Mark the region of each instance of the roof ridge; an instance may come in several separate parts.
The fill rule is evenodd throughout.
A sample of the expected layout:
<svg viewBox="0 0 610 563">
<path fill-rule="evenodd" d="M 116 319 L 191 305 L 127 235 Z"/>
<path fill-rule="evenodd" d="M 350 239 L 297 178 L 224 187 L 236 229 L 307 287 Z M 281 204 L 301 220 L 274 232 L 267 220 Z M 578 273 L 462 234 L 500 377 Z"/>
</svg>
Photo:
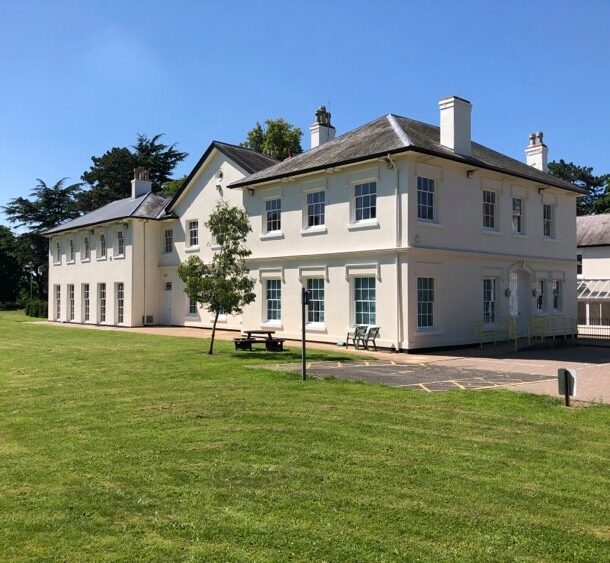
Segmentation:
<svg viewBox="0 0 610 563">
<path fill-rule="evenodd" d="M 224 145 L 228 147 L 234 148 L 251 152 L 259 156 L 267 158 L 276 162 L 282 162 L 275 159 L 275 158 L 269 155 L 260 152 L 250 147 L 247 147 L 230 143 L 223 141 L 216 140 L 211 141 L 213 145 L 214 144 Z"/>
<path fill-rule="evenodd" d="M 389 113 L 387 116 L 388 121 L 389 121 L 392 128 L 401 142 L 405 147 L 411 145 L 411 141 L 405 131 L 400 126 L 396 120 L 396 118 L 393 114 Z"/>
</svg>

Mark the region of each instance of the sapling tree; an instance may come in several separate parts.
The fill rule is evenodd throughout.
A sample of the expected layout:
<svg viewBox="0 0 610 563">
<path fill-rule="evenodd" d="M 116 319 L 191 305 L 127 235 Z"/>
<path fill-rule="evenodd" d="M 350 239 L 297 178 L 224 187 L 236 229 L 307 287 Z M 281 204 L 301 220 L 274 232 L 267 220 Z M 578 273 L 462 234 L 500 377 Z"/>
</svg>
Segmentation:
<svg viewBox="0 0 610 563">
<path fill-rule="evenodd" d="M 243 209 L 229 205 L 223 200 L 219 200 L 205 224 L 218 248 L 214 253 L 210 263 L 205 263 L 197 256 L 192 256 L 178 266 L 178 275 L 185 285 L 185 292 L 190 299 L 205 307 L 214 317 L 211 341 L 208 354 L 213 354 L 216 326 L 220 314 L 240 314 L 244 306 L 255 300 L 253 291 L 254 279 L 249 276 L 244 260 L 252 253 L 246 246 L 246 238 L 251 229 L 247 215 Z"/>
</svg>

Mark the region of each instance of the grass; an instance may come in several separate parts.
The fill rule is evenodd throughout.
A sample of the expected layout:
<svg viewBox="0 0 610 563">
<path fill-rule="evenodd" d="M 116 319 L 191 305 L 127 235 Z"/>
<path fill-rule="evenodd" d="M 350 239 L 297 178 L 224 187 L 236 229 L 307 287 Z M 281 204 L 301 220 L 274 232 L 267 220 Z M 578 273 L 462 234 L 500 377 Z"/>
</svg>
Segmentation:
<svg viewBox="0 0 610 563">
<path fill-rule="evenodd" d="M 287 560 L 346 561 L 381 560 L 606 561 L 610 559 L 610 408 L 600 406 L 567 410 L 553 399 L 500 391 L 461 391 L 433 394 L 334 380 L 300 382 L 298 373 L 286 374 L 247 365 L 279 359 L 274 353 L 234 353 L 227 342 L 218 342 L 219 355 L 209 358 L 203 340 L 35 325 L 18 313 L 0 313 L 0 560 L 195 560 L 252 561 Z M 330 359 L 337 354 L 312 352 L 312 359 Z M 296 351 L 285 353 L 282 360 L 298 358 Z"/>
</svg>

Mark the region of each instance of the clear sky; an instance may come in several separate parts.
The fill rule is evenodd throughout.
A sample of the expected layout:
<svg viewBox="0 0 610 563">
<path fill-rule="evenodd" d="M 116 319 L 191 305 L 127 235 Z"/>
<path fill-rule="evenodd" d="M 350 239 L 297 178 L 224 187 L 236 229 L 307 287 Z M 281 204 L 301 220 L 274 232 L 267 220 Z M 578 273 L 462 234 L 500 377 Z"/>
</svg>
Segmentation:
<svg viewBox="0 0 610 563">
<path fill-rule="evenodd" d="M 597 173 L 610 171 L 610 0 L 448 1 L 311 1 L 296 2 L 220 1 L 0 0 L 0 206 L 17 195 L 26 195 L 39 177 L 51 184 L 66 175 L 76 182 L 91 160 L 113 146 L 133 145 L 137 133 L 162 133 L 190 155 L 175 175 L 187 173 L 213 138 L 238 144 L 257 120 L 281 116 L 304 130 L 303 148 L 309 148 L 309 128 L 317 105 L 329 104 L 338 134 L 390 112 L 438 124 L 438 99 L 454 93 L 473 102 L 473 139 L 522 160 L 530 131 L 543 130 L 551 159 L 564 159 L 593 166 Z"/>
</svg>

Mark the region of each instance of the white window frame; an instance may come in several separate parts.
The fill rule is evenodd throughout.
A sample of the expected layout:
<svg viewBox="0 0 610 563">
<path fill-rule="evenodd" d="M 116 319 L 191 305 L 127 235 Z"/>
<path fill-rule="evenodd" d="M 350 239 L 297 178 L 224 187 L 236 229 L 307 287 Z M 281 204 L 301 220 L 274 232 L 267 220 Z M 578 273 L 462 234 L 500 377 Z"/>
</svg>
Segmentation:
<svg viewBox="0 0 610 563">
<path fill-rule="evenodd" d="M 199 233 L 199 219 L 191 219 L 186 222 L 186 236 L 187 240 L 186 249 L 188 251 L 198 250 L 200 246 Z M 195 228 L 192 227 L 195 226 Z M 195 244 L 192 243 L 195 242 Z"/>
<path fill-rule="evenodd" d="M 427 223 L 438 223 L 437 202 L 437 179 L 428 177 L 422 175 L 418 175 L 416 180 L 417 192 L 416 211 L 417 221 Z M 420 209 L 425 209 L 423 208 L 431 210 L 432 214 L 432 218 L 420 216 Z M 432 205 L 425 205 L 420 200 L 424 195 L 432 197 Z M 432 188 L 430 191 L 430 183 Z"/>
<path fill-rule="evenodd" d="M 189 299 L 187 295 L 187 316 L 190 317 L 194 317 L 198 315 L 198 303 L 193 299 Z"/>
<path fill-rule="evenodd" d="M 312 276 L 304 279 L 305 288 L 310 292 L 310 304 L 307 308 L 307 325 L 311 327 L 325 327 L 326 303 L 326 283 L 324 277 Z M 312 301 L 322 305 L 316 309 L 312 309 L 311 305 Z M 309 287 L 316 284 L 319 287 Z M 312 296 L 316 296 L 316 299 L 312 299 Z M 319 293 L 321 290 L 321 300 Z M 313 318 L 318 315 L 317 319 Z"/>
<path fill-rule="evenodd" d="M 70 238 L 68 244 L 68 256 L 67 263 L 70 264 L 74 264 L 75 262 L 76 251 L 74 239 Z"/>
<path fill-rule="evenodd" d="M 75 293 L 74 284 L 68 284 L 67 287 L 67 319 L 69 322 L 73 322 L 75 319 Z"/>
<path fill-rule="evenodd" d="M 489 188 L 484 188 L 482 191 L 482 228 L 487 231 L 498 231 L 498 203 L 499 197 L 497 191 Z M 490 194 L 493 195 L 493 201 L 486 201 L 486 194 Z M 488 206 L 493 206 L 493 214 L 488 214 Z M 493 225 L 486 225 L 488 218 L 491 218 Z"/>
<path fill-rule="evenodd" d="M 98 237 L 98 248 L 97 246 L 99 252 L 96 253 L 96 260 L 107 260 L 107 253 L 108 249 L 107 246 L 107 242 L 105 233 L 100 233 Z"/>
<path fill-rule="evenodd" d="M 304 193 L 303 227 L 303 233 L 326 232 L 326 189 L 312 189 Z M 315 218 L 321 216 L 321 221 L 315 224 L 310 225 L 310 218 L 314 217 L 314 224 L 316 219 Z M 323 201 L 319 201 L 310 203 L 310 198 L 315 196 L 319 196 Z M 310 214 L 310 208 L 321 209 L 321 213 L 317 213 Z"/>
<path fill-rule="evenodd" d="M 117 325 L 124 325 L 125 317 L 125 284 L 122 282 L 115 282 L 115 300 L 116 322 Z"/>
<path fill-rule="evenodd" d="M 163 254 L 167 255 L 174 253 L 174 231 L 173 227 L 168 229 L 164 229 L 163 234 Z M 168 233 L 171 235 L 168 237 Z"/>
<path fill-rule="evenodd" d="M 352 209 L 351 224 L 356 226 L 361 225 L 378 224 L 377 210 L 378 184 L 377 179 L 363 179 L 353 184 L 352 199 Z M 358 219 L 358 202 L 359 198 L 363 199 L 367 197 L 374 197 L 374 205 L 370 205 L 367 207 L 363 207 L 362 210 L 366 209 L 373 210 L 372 214 L 369 210 L 369 217 Z M 358 188 L 374 185 L 374 194 L 357 195 Z"/>
<path fill-rule="evenodd" d="M 56 321 L 61 321 L 61 285 L 57 284 L 54 287 L 54 317 Z"/>
<path fill-rule="evenodd" d="M 116 252 L 115 258 L 125 258 L 125 238 L 123 230 L 118 230 L 116 234 Z"/>
<path fill-rule="evenodd" d="M 561 312 L 563 309 L 563 281 L 559 279 L 553 279 L 551 282 L 551 290 L 552 304 L 552 308 L 554 312 Z"/>
<path fill-rule="evenodd" d="M 262 231 L 264 235 L 276 235 L 282 233 L 282 196 L 273 196 L 275 197 L 270 197 L 263 200 L 263 229 Z M 277 229 L 269 229 L 269 222 L 277 221 L 279 224 Z M 279 218 L 270 220 L 269 217 L 270 213 L 274 213 L 279 211 Z M 275 209 L 268 209 L 269 204 L 274 202 L 279 202 L 279 206 Z"/>
<path fill-rule="evenodd" d="M 378 299 L 378 281 L 376 276 L 363 274 L 361 275 L 355 275 L 352 279 L 351 299 L 352 301 L 352 326 L 365 324 L 369 326 L 378 326 L 378 309 L 377 305 Z M 374 299 L 358 299 L 358 280 L 373 280 L 373 287 L 361 288 L 361 290 L 371 291 L 371 288 L 374 292 Z M 369 311 L 358 311 L 358 303 L 369 303 Z M 358 320 L 363 321 L 365 315 L 369 315 L 369 322 L 372 316 L 373 322 L 363 323 Z M 373 303 L 373 311 L 370 310 L 370 304 Z M 358 315 L 363 315 L 359 320 Z"/>
<path fill-rule="evenodd" d="M 61 265 L 62 261 L 62 254 L 61 241 L 56 239 L 54 247 L 55 246 L 53 253 L 53 264 L 56 265 Z"/>
<path fill-rule="evenodd" d="M 535 306 L 536 312 L 540 314 L 545 312 L 547 308 L 546 305 L 547 280 L 543 278 L 536 279 L 536 286 L 537 290 Z"/>
<path fill-rule="evenodd" d="M 511 223 L 512 231 L 513 235 L 519 236 L 523 236 L 526 234 L 525 227 L 525 213 L 524 198 L 516 196 L 511 197 Z M 515 202 L 519 200 L 519 206 L 520 208 L 519 213 L 515 213 Z M 519 228 L 518 231 L 515 227 L 515 218 L 518 218 L 519 224 Z"/>
<path fill-rule="evenodd" d="M 263 280 L 263 287 L 264 297 L 263 301 L 264 313 L 264 324 L 270 324 L 281 325 L 282 321 L 282 295 L 283 291 L 281 278 L 277 278 L 268 278 Z M 269 300 L 269 282 L 277 282 L 277 288 L 270 291 L 277 291 L 279 288 L 279 299 L 275 298 Z M 269 301 L 279 301 L 279 307 L 272 309 L 269 308 Z M 279 318 L 270 318 L 270 310 L 279 311 Z"/>
<path fill-rule="evenodd" d="M 555 239 L 555 207 L 553 204 L 543 203 L 543 237 L 546 239 Z M 549 228 L 549 234 L 547 234 L 547 224 Z M 547 209 L 550 215 L 551 216 L 547 217 Z"/>
<path fill-rule="evenodd" d="M 107 321 L 107 288 L 106 283 L 102 282 L 97 284 L 97 297 L 98 307 L 97 305 L 98 322 L 101 324 L 105 324 Z"/>
<path fill-rule="evenodd" d="M 81 253 L 81 262 L 89 262 L 90 260 L 90 249 L 91 251 L 89 235 L 88 237 L 87 235 L 83 237 L 83 241 Z"/>
<path fill-rule="evenodd" d="M 90 283 L 82 283 L 82 306 L 83 322 L 90 322 Z"/>
<path fill-rule="evenodd" d="M 416 326 L 418 332 L 425 332 L 437 330 L 437 303 L 438 287 L 437 278 L 434 276 L 426 274 L 416 276 L 416 313 L 417 317 Z M 420 300 L 420 291 L 431 291 L 432 293 L 432 299 Z M 420 312 L 420 304 L 431 304 L 430 311 Z M 423 287 L 420 289 L 420 280 L 427 280 L 433 282 L 427 287 Z M 422 317 L 430 316 L 432 322 L 429 324 L 421 324 Z"/>
<path fill-rule="evenodd" d="M 485 277 L 483 280 L 483 323 L 487 325 L 494 325 L 497 320 L 497 279 L 494 277 Z"/>
</svg>

